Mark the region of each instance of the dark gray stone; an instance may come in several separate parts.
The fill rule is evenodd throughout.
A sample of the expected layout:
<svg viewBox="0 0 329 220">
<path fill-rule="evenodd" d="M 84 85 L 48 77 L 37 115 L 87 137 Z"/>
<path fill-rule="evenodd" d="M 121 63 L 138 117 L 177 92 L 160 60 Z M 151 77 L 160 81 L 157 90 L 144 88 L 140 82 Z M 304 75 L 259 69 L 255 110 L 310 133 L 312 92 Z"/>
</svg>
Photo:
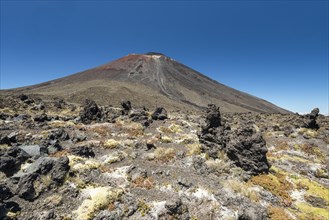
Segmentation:
<svg viewBox="0 0 329 220">
<path fill-rule="evenodd" d="M 36 192 L 34 188 L 34 182 L 39 176 L 39 174 L 35 173 L 30 173 L 32 174 L 28 174 L 20 178 L 17 188 L 17 193 L 20 198 L 30 201 L 33 201 L 37 196 Z"/>
<path fill-rule="evenodd" d="M 246 125 L 240 128 L 231 135 L 230 140 L 226 147 L 225 151 L 228 157 L 238 166 L 252 175 L 257 175 L 261 173 L 268 173 L 270 166 L 267 160 L 266 156 L 267 150 L 265 141 L 260 134 L 255 131 L 253 127 Z"/>
<path fill-rule="evenodd" d="M 9 188 L 5 185 L 4 184 L 0 184 L 0 202 L 4 200 L 6 200 L 10 199 L 13 195 L 13 194 Z"/>
<path fill-rule="evenodd" d="M 165 108 L 161 107 L 157 107 L 154 112 L 153 112 L 151 116 L 153 120 L 164 120 L 168 118 L 167 112 Z"/>
<path fill-rule="evenodd" d="M 76 146 L 78 147 L 73 147 L 71 150 L 71 152 L 72 154 L 84 157 L 95 157 L 95 153 L 93 151 L 91 147 L 85 146 Z"/>
<path fill-rule="evenodd" d="M 23 150 L 31 156 L 40 156 L 41 154 L 40 146 L 38 145 L 23 145 L 18 147 Z"/>
<path fill-rule="evenodd" d="M 9 148 L 4 155 L 0 156 L 0 171 L 5 173 L 7 175 L 5 176 L 10 176 L 14 174 L 14 173 L 18 171 L 22 163 L 26 161 L 30 156 L 23 150 L 17 147 L 11 147 L 13 148 Z"/>
<path fill-rule="evenodd" d="M 50 172 L 53 182 L 54 181 L 58 184 L 62 184 L 64 180 L 66 175 L 70 168 L 69 164 L 69 160 L 68 157 L 65 156 L 58 159 L 55 163 L 51 171 Z"/>
<path fill-rule="evenodd" d="M 95 101 L 87 99 L 86 98 L 84 105 L 83 104 L 83 109 L 80 113 L 80 117 L 82 122 L 88 124 L 92 122 L 93 121 L 100 121 L 102 117 L 102 113 L 101 110 L 95 102 Z"/>
</svg>

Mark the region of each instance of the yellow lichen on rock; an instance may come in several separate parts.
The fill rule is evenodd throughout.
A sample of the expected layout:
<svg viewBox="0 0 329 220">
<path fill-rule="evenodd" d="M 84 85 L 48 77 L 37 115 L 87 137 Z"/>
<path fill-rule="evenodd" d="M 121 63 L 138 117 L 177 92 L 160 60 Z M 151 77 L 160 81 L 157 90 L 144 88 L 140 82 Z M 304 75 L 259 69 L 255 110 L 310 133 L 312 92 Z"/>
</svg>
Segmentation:
<svg viewBox="0 0 329 220">
<path fill-rule="evenodd" d="M 297 203 L 296 206 L 298 209 L 300 213 L 297 214 L 299 218 L 299 219 L 304 220 L 314 219 L 319 220 L 328 220 L 329 218 L 329 211 L 327 207 L 327 209 L 323 208 L 314 207 L 306 203 Z"/>
<path fill-rule="evenodd" d="M 83 195 L 85 195 L 86 198 L 79 207 L 78 209 L 73 212 L 73 219 L 80 220 L 88 220 L 92 219 L 95 215 L 96 211 L 106 208 L 109 204 L 110 203 L 116 201 L 120 196 L 123 192 L 123 190 L 121 189 L 113 189 L 109 187 L 100 187 L 94 188 L 88 187 L 90 188 L 87 188 L 82 191 Z"/>
<path fill-rule="evenodd" d="M 323 199 L 329 203 L 329 188 L 327 188 L 321 185 L 316 182 L 309 179 L 303 178 L 302 179 L 294 180 L 293 181 L 297 188 L 301 188 L 306 190 L 306 194 L 319 197 Z"/>
<path fill-rule="evenodd" d="M 108 139 L 108 140 L 104 142 L 103 146 L 106 148 L 111 148 L 111 149 L 120 147 L 121 146 L 120 142 L 113 139 Z"/>
<path fill-rule="evenodd" d="M 70 155 L 68 156 L 69 160 L 69 164 L 71 168 L 72 171 L 81 171 L 91 169 L 96 169 L 100 167 L 101 165 L 101 163 L 94 159 L 89 159 L 73 155 Z"/>
</svg>

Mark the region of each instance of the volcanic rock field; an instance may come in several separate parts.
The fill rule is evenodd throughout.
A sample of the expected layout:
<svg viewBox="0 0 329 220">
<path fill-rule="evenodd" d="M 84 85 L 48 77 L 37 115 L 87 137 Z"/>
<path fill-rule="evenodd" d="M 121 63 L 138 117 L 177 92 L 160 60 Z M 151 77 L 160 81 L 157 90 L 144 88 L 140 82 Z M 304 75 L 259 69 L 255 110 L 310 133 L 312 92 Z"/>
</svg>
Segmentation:
<svg viewBox="0 0 329 220">
<path fill-rule="evenodd" d="M 81 104 L 72 103 L 60 98 L 47 99 L 42 97 L 21 94 L 0 97 L 0 219 L 57 219 L 73 220 L 142 219 L 189 219 L 193 220 L 220 219 L 260 220 L 264 219 L 287 220 L 291 219 L 316 220 L 329 220 L 329 157 L 328 153 L 329 135 L 329 117 L 321 115 L 318 108 L 305 115 L 275 113 L 277 114 L 248 112 L 240 113 L 225 113 L 215 105 L 211 104 L 203 110 L 169 110 L 159 105 L 155 108 L 137 107 L 130 101 L 124 101 L 120 104 L 110 103 L 102 106 L 89 98 Z"/>
</svg>

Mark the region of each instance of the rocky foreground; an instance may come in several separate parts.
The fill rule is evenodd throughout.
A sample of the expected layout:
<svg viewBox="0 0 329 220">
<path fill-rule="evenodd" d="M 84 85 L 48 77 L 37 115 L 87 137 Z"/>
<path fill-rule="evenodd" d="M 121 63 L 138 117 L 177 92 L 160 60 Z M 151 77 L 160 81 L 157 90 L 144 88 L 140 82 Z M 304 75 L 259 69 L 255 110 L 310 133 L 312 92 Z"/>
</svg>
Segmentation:
<svg viewBox="0 0 329 220">
<path fill-rule="evenodd" d="M 0 219 L 133 219 L 252 219 L 276 219 L 280 220 L 297 219 L 329 219 L 329 177 L 328 170 L 329 118 L 319 114 L 319 110 L 315 109 L 308 115 L 288 114 L 258 114 L 254 113 L 222 114 L 216 106 L 210 105 L 204 113 L 168 112 L 163 108 L 149 110 L 145 108 L 134 108 L 128 100 L 119 107 L 99 106 L 92 100 L 87 100 L 83 106 L 65 102 L 61 99 L 47 100 L 24 95 L 16 97 L 0 97 Z"/>
</svg>

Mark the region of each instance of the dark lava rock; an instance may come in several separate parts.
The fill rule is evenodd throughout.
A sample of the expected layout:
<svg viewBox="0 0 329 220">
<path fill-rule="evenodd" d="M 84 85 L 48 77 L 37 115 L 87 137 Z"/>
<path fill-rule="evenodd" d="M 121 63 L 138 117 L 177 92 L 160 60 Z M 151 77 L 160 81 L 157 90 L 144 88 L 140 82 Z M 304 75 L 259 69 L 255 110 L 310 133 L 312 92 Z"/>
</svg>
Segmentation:
<svg viewBox="0 0 329 220">
<path fill-rule="evenodd" d="M 0 219 L 5 219 L 7 212 L 6 207 L 5 209 L 5 204 L 4 204 L 0 202 Z"/>
<path fill-rule="evenodd" d="M 70 137 L 69 136 L 67 132 L 62 128 L 58 129 L 55 129 L 51 130 L 50 134 L 48 135 L 48 139 L 51 140 L 58 140 L 62 141 L 69 140 Z"/>
<path fill-rule="evenodd" d="M 87 157 L 95 157 L 95 153 L 93 151 L 91 147 L 86 146 L 82 146 L 80 147 L 74 147 L 71 149 L 71 153 L 78 156 Z"/>
<path fill-rule="evenodd" d="M 0 171 L 5 173 L 7 177 L 12 175 L 18 170 L 20 165 L 15 158 L 7 156 L 1 156 L 0 161 Z"/>
<path fill-rule="evenodd" d="M 82 122 L 88 124 L 92 122 L 93 121 L 100 121 L 102 114 L 101 110 L 95 102 L 95 101 L 87 99 L 86 98 L 84 105 L 83 104 L 83 109 L 80 113 L 80 117 Z"/>
<path fill-rule="evenodd" d="M 17 188 L 17 193 L 19 197 L 29 201 L 33 201 L 37 196 L 36 192 L 34 188 L 34 182 L 39 176 L 39 174 L 35 173 L 30 173 L 32 174 L 28 174 L 20 178 Z"/>
<path fill-rule="evenodd" d="M 11 191 L 6 185 L 2 184 L 0 184 L 0 202 L 4 200 L 6 200 L 10 199 L 13 195 Z"/>
<path fill-rule="evenodd" d="M 12 132 L 9 134 L 7 136 L 11 143 L 16 143 L 17 141 L 17 137 L 19 133 L 20 132 L 15 131 L 13 132 Z"/>
<path fill-rule="evenodd" d="M 136 109 L 138 110 L 134 110 L 129 113 L 129 117 L 132 121 L 141 123 L 144 127 L 148 127 L 152 122 L 152 120 L 148 118 L 147 112 L 145 110 L 141 109 Z"/>
<path fill-rule="evenodd" d="M 57 152 L 61 150 L 62 150 L 62 146 L 60 145 L 58 140 L 57 139 L 53 140 L 46 139 L 41 142 L 40 150 L 42 153 L 43 154 L 52 154 Z"/>
<path fill-rule="evenodd" d="M 0 134 L 0 144 L 4 144 L 11 145 L 11 142 L 7 135 L 4 135 Z"/>
<path fill-rule="evenodd" d="M 164 120 L 168 118 L 167 112 L 165 108 L 161 107 L 157 107 L 155 111 L 153 112 L 151 116 L 153 120 Z"/>
<path fill-rule="evenodd" d="M 270 166 L 267 160 L 266 156 L 267 150 L 265 141 L 260 134 L 255 131 L 254 128 L 248 125 L 244 125 L 246 126 L 241 127 L 235 132 L 231 134 L 230 140 L 227 145 L 225 151 L 227 155 L 236 165 L 240 167 L 244 170 L 249 172 L 252 175 L 257 175 L 260 173 L 268 173 Z"/>
<path fill-rule="evenodd" d="M 18 203 L 11 201 L 5 203 L 5 207 L 7 210 L 8 211 L 16 213 L 17 212 L 21 211 L 21 208 Z"/>
<path fill-rule="evenodd" d="M 36 172 L 43 175 L 47 174 L 53 167 L 55 162 L 54 161 L 54 160 L 48 157 L 43 157 L 45 158 L 41 158 L 39 163 L 36 163 Z"/>
<path fill-rule="evenodd" d="M 112 123 L 116 122 L 115 121 L 115 119 L 126 113 L 120 109 L 120 110 L 116 108 L 110 107 L 105 107 L 103 108 L 104 110 L 104 117 L 103 115 L 104 119 L 103 120 L 107 119 L 105 120 Z"/>
<path fill-rule="evenodd" d="M 17 97 L 22 101 L 24 101 L 28 99 L 28 96 L 24 94 L 22 94 Z"/>
<path fill-rule="evenodd" d="M 27 160 L 30 156 L 24 151 L 21 149 L 17 147 L 14 147 L 7 150 L 6 153 L 0 156 L 0 171 L 6 174 L 6 176 L 10 176 L 12 175 L 19 170 L 21 164 Z"/>
<path fill-rule="evenodd" d="M 238 213 L 238 220 L 266 220 L 268 219 L 268 215 L 266 209 L 260 205 L 254 204 L 256 203 L 252 203 L 249 201 L 245 201 L 244 199 L 244 201 L 240 206 Z"/>
<path fill-rule="evenodd" d="M 69 164 L 69 160 L 68 157 L 65 156 L 58 159 L 55 163 L 51 171 L 50 172 L 53 182 L 54 181 L 58 184 L 62 184 L 64 180 L 66 175 L 70 168 Z"/>
<path fill-rule="evenodd" d="M 54 107 L 59 108 L 57 109 L 62 109 L 66 104 L 64 100 L 63 99 L 58 99 L 60 100 L 56 100 L 54 103 Z"/>
<path fill-rule="evenodd" d="M 251 125 L 243 124 L 240 128 L 233 132 L 228 124 L 221 121 L 219 109 L 214 105 L 208 105 L 208 108 L 206 112 L 206 125 L 201 126 L 201 130 L 198 134 L 201 145 L 201 150 L 209 155 L 209 157 L 218 158 L 219 151 L 224 151 L 227 155 L 235 164 L 251 174 L 256 175 L 260 173 L 267 173 L 269 169 L 269 164 L 266 157 L 267 150 L 265 141 L 260 134 L 255 131 Z"/>
<path fill-rule="evenodd" d="M 25 103 L 29 105 L 30 104 L 34 103 L 34 100 L 27 96 L 28 95 L 22 94 L 18 96 L 19 99 Z"/>
<path fill-rule="evenodd" d="M 46 114 L 40 114 L 42 115 L 37 115 L 34 117 L 34 121 L 37 122 L 43 122 L 50 121 L 53 119 Z"/>
<path fill-rule="evenodd" d="M 201 148 L 202 152 L 207 153 L 209 157 L 216 158 L 218 157 L 218 152 L 226 147 L 226 143 L 228 142 L 228 135 L 230 132 L 230 127 L 221 121 L 220 115 L 219 108 L 214 105 L 210 104 L 212 105 L 208 105 L 208 109 L 206 111 L 206 116 L 205 125 L 201 125 L 201 132 L 198 133 L 200 144 L 201 142 Z"/>
<path fill-rule="evenodd" d="M 177 199 L 173 199 L 166 202 L 165 207 L 168 210 L 168 214 L 175 216 L 180 216 L 179 219 L 190 219 L 190 217 L 188 211 L 188 207 L 184 204 L 183 204 L 181 199 L 179 198 Z"/>
<path fill-rule="evenodd" d="M 124 111 L 130 111 L 132 109 L 131 102 L 129 101 L 123 101 L 122 100 L 121 105 Z"/>
<path fill-rule="evenodd" d="M 220 126 L 221 126 L 221 118 L 220 114 L 219 107 L 213 104 L 209 104 L 207 109 L 206 112 L 206 125 L 202 127 L 203 132 L 207 132 L 210 128 L 216 128 Z"/>
<path fill-rule="evenodd" d="M 0 144 L 15 145 L 17 142 L 19 132 L 15 131 L 8 134 L 9 135 L 1 134 L 0 137 Z"/>
<path fill-rule="evenodd" d="M 319 127 L 319 125 L 318 125 L 316 120 L 319 114 L 319 108 L 314 108 L 311 112 L 311 113 L 304 116 L 304 123 L 302 127 L 313 129 L 318 129 Z"/>
</svg>

